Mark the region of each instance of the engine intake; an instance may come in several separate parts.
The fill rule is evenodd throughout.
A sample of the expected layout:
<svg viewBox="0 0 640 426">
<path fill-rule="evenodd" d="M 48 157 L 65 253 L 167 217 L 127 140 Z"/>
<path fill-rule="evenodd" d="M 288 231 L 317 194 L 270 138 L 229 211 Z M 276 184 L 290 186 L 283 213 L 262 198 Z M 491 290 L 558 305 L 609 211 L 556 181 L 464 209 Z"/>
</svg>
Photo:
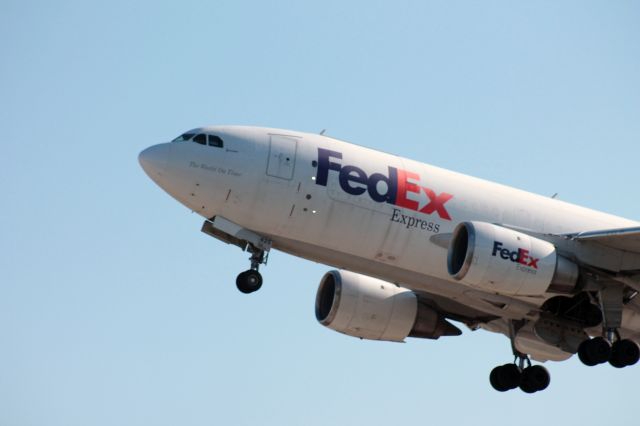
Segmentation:
<svg viewBox="0 0 640 426">
<path fill-rule="evenodd" d="M 420 302 L 416 294 L 409 290 L 388 282 L 351 272 L 334 270 L 326 273 L 321 280 L 317 293 L 315 311 L 317 320 L 322 324 L 336 331 L 355 337 L 373 340 L 402 341 L 407 337 L 436 339 L 442 336 L 460 335 L 461 331 L 434 310 Z"/>
<path fill-rule="evenodd" d="M 523 233 L 485 222 L 462 222 L 456 228 L 449 246 L 447 264 L 449 273 L 453 278 L 471 286 L 502 294 L 526 296 L 538 296 L 548 292 L 568 294 L 574 291 L 578 278 L 578 267 L 572 262 L 557 254 L 555 246 L 548 242 Z"/>
</svg>

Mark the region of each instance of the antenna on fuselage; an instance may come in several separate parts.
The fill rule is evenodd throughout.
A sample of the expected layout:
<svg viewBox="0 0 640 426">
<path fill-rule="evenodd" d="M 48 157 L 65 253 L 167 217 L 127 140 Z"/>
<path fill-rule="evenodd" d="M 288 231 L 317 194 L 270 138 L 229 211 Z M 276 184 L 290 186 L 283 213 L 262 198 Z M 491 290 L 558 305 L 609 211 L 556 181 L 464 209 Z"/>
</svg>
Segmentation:
<svg viewBox="0 0 640 426">
<path fill-rule="evenodd" d="M 556 199 L 558 195 L 557 191 L 556 193 L 554 193 L 551 197 L 552 199 Z"/>
<path fill-rule="evenodd" d="M 324 134 L 326 131 L 326 129 L 322 129 L 322 131 L 318 134 L 323 135 L 324 135 Z"/>
</svg>

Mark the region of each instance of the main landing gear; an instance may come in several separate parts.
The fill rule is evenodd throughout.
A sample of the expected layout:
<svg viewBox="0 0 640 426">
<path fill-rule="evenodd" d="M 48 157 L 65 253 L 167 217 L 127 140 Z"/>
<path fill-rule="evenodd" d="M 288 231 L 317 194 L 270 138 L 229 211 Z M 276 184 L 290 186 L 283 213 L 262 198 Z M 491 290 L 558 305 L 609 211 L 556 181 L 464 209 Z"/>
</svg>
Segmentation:
<svg viewBox="0 0 640 426">
<path fill-rule="evenodd" d="M 596 337 L 592 339 L 586 340 L 580 344 L 578 351 L 578 355 L 583 364 L 589 366 L 593 366 L 607 362 L 615 368 L 622 368 L 636 364 L 640 358 L 640 350 L 635 342 L 627 339 L 621 339 L 616 331 L 616 338 L 613 342 L 605 337 Z"/>
<path fill-rule="evenodd" d="M 540 365 L 532 365 L 531 361 L 528 355 L 521 352 L 515 347 L 515 336 L 518 329 L 525 325 L 524 321 L 509 321 L 509 336 L 514 357 L 514 362 L 495 367 L 491 372 L 489 377 L 492 387 L 499 392 L 503 392 L 514 389 L 519 387 L 524 393 L 534 393 L 546 389 L 550 383 L 550 376 L 548 370 L 544 367 Z"/>
<path fill-rule="evenodd" d="M 601 289 L 598 294 L 603 320 L 603 331 L 602 335 L 582 342 L 578 349 L 578 357 L 586 366 L 593 366 L 607 362 L 615 368 L 622 368 L 636 364 L 640 358 L 640 349 L 634 341 L 621 338 L 618 330 L 621 325 L 623 301 L 623 288 L 619 285 L 610 285 Z"/>
<path fill-rule="evenodd" d="M 265 251 L 257 248 L 251 244 L 248 245 L 248 250 L 251 254 L 250 260 L 251 264 L 250 269 L 240 273 L 236 279 L 236 285 L 239 291 L 246 294 L 252 293 L 260 289 L 263 282 L 263 278 L 259 271 L 259 266 L 262 264 L 266 264 L 267 258 Z"/>
<path fill-rule="evenodd" d="M 505 364 L 494 368 L 490 374 L 490 382 L 493 388 L 498 391 L 503 392 L 519 387 L 524 393 L 532 393 L 546 389 L 550 382 L 550 376 L 546 368 L 540 365 L 532 365 L 528 356 L 517 352 L 514 363 Z"/>
</svg>

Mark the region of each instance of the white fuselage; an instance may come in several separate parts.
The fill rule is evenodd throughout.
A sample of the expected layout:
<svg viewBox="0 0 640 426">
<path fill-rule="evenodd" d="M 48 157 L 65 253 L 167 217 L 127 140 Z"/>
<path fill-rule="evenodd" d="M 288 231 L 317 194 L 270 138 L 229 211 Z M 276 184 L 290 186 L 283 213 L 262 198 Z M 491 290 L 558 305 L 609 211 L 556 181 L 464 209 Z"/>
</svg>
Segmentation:
<svg viewBox="0 0 640 426">
<path fill-rule="evenodd" d="M 450 234 L 459 222 L 473 220 L 512 226 L 537 232 L 559 234 L 593 230 L 637 226 L 637 222 L 610 215 L 344 142 L 326 136 L 274 129 L 230 126 L 202 128 L 194 131 L 214 133 L 224 141 L 223 149 L 189 142 L 177 142 L 156 146 L 162 161 L 153 179 L 176 199 L 205 218 L 221 216 L 273 241 L 273 247 L 306 258 L 401 284 L 405 287 L 424 291 L 456 300 L 483 311 L 496 313 L 496 305 L 479 300 L 477 291 L 451 279 L 447 271 L 447 250 L 438 241 L 438 235 Z M 545 299 L 518 298 L 498 310 L 501 316 L 522 317 L 530 305 L 540 305 Z M 501 299 L 500 295 L 486 295 L 484 300 Z"/>
</svg>

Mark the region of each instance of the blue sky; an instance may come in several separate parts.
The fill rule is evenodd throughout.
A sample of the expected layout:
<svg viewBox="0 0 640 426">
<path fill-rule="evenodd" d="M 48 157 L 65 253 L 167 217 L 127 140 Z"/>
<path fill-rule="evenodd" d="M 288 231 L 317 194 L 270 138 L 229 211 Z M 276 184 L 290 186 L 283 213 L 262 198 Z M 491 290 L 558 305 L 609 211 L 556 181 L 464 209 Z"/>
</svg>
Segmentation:
<svg viewBox="0 0 640 426">
<path fill-rule="evenodd" d="M 354 1 L 284 2 L 28 2 L 5 0 L 0 5 L 0 103 L 2 208 L 0 218 L 0 425 L 122 425 L 443 424 L 540 425 L 548 422 L 574 424 L 620 424 L 633 419 L 640 369 L 586 368 L 576 359 L 547 365 L 553 377 L 549 390 L 533 395 L 494 392 L 487 381 L 490 369 L 511 359 L 508 340 L 481 330 L 437 341 L 411 340 L 405 344 L 358 341 L 317 325 L 313 311 L 316 284 L 328 267 L 274 252 L 264 272 L 265 287 L 249 297 L 235 290 L 235 275 L 247 267 L 246 254 L 199 233 L 201 219 L 171 199 L 146 177 L 136 161 L 140 149 L 171 139 L 184 130 L 206 124 L 265 125 L 327 134 L 363 145 L 532 191 L 630 218 L 640 219 L 638 155 L 640 151 L 640 5 L 636 2 L 543 1 L 411 2 Z"/>
</svg>

